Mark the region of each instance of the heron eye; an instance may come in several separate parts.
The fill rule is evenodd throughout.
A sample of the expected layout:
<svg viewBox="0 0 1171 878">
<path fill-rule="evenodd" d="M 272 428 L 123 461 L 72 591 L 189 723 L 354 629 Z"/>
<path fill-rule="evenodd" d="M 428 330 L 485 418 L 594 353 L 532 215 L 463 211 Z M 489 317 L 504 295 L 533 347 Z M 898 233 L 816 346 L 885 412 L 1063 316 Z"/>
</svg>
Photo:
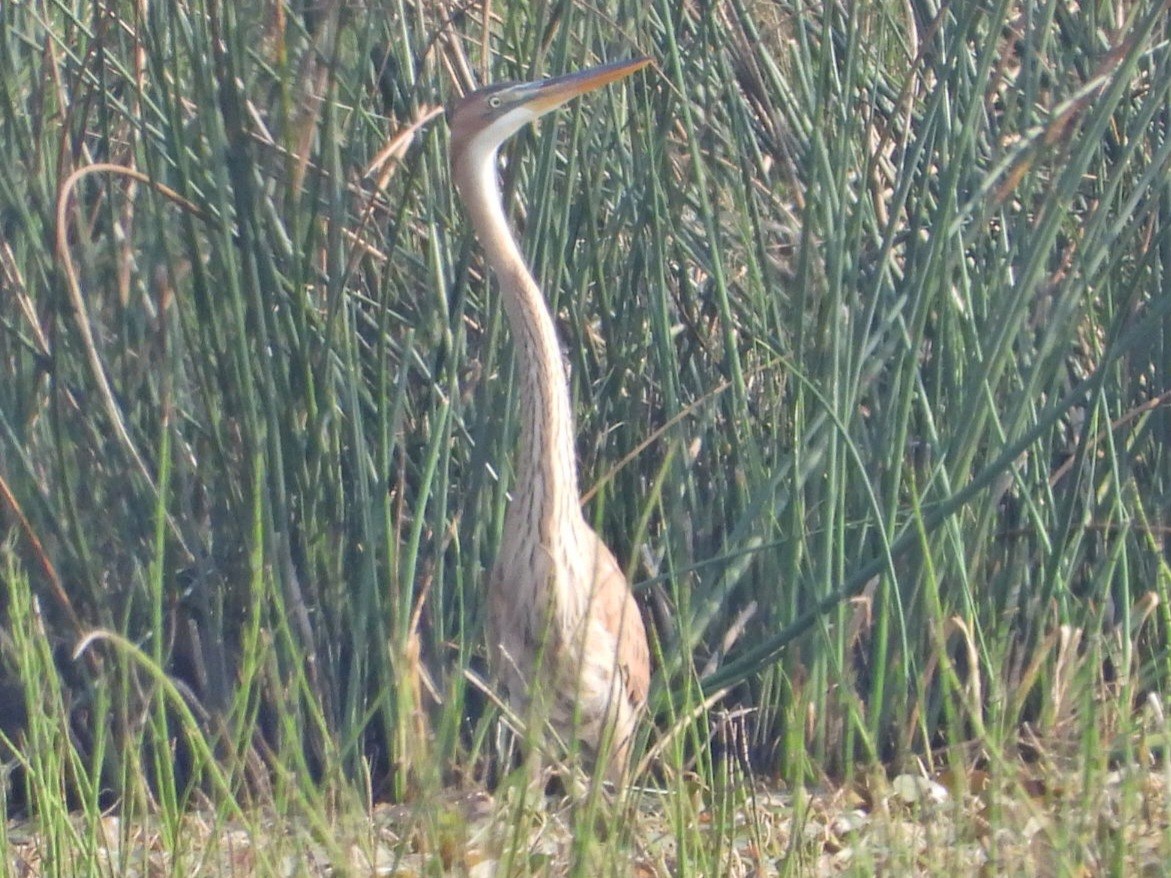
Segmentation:
<svg viewBox="0 0 1171 878">
<path fill-rule="evenodd" d="M 491 96 L 488 100 L 488 106 L 494 109 L 499 108 L 501 104 L 501 99 L 497 96 Z"/>
</svg>

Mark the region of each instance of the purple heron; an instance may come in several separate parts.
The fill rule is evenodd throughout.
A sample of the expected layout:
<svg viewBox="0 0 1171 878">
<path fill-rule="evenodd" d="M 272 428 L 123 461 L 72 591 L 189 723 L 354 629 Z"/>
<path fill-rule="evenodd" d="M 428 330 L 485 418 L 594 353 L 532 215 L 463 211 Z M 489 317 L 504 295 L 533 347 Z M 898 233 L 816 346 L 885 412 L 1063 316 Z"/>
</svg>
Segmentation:
<svg viewBox="0 0 1171 878">
<path fill-rule="evenodd" d="M 578 745 L 610 779 L 621 779 L 627 770 L 630 741 L 647 698 L 650 664 L 645 628 L 624 575 L 614 556 L 586 521 L 582 513 L 575 452 L 575 430 L 565 367 L 550 311 L 510 231 L 499 188 L 497 158 L 500 145 L 526 125 L 578 95 L 634 73 L 650 62 L 645 59 L 619 62 L 538 82 L 497 84 L 477 90 L 458 101 L 449 110 L 451 168 L 454 182 L 485 256 L 498 281 L 513 340 L 520 401 L 520 431 L 514 482 L 501 545 L 488 582 L 488 646 L 493 675 L 505 691 L 512 709 L 535 729 L 548 723 L 566 746 Z"/>
</svg>

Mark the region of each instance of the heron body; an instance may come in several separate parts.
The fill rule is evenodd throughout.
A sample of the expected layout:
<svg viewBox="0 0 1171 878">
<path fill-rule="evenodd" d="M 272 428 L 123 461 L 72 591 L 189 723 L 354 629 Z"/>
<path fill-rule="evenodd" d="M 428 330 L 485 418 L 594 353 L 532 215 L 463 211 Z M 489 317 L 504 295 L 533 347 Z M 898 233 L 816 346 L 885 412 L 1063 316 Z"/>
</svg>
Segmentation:
<svg viewBox="0 0 1171 878">
<path fill-rule="evenodd" d="M 512 708 L 532 724 L 549 724 L 565 744 L 578 743 L 612 779 L 622 776 L 627 764 L 629 743 L 647 697 L 650 667 L 645 629 L 628 584 L 616 560 L 582 515 L 574 445 L 575 431 L 565 368 L 550 311 L 508 227 L 499 188 L 496 157 L 501 144 L 524 126 L 573 97 L 641 69 L 649 59 L 609 65 L 540 82 L 489 86 L 467 95 L 449 110 L 451 162 L 454 181 L 488 262 L 498 281 L 513 339 L 520 401 L 520 433 L 511 503 L 506 513 L 503 540 L 488 582 L 489 652 L 494 675 L 507 693 Z"/>
</svg>

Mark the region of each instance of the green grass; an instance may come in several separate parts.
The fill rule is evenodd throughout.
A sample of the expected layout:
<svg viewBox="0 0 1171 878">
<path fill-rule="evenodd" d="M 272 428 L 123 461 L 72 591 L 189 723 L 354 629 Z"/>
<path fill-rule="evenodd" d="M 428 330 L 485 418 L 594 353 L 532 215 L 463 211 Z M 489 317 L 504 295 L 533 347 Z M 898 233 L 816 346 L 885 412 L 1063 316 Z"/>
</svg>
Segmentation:
<svg viewBox="0 0 1171 878">
<path fill-rule="evenodd" d="M 992 861 L 1030 872 L 1128 871 L 1171 855 L 1164 786 L 1170 614 L 1168 553 L 1171 219 L 1168 16 L 1159 4 L 952 4 L 937 14 L 921 4 L 494 4 L 490 13 L 439 4 L 295 8 L 194 2 L 89 4 L 32 0 L 0 6 L 0 689 L 26 705 L 26 723 L 0 717 L 10 774 L 8 844 L 40 874 L 124 874 L 151 864 L 110 861 L 112 827 L 123 858 L 162 856 L 176 874 L 270 874 L 397 856 L 404 874 L 468 870 L 501 860 L 510 872 L 709 874 L 889 870 L 952 873 Z M 482 584 L 500 537 L 516 431 L 510 344 L 499 301 L 449 183 L 442 116 L 417 125 L 388 164 L 370 167 L 387 142 L 470 85 L 463 77 L 532 78 L 638 53 L 654 56 L 653 69 L 575 103 L 509 143 L 502 176 L 517 234 L 554 309 L 572 377 L 589 516 L 630 572 L 651 628 L 657 665 L 644 792 L 540 808 L 506 784 L 489 806 L 465 800 L 494 776 L 495 716 L 464 672 L 482 666 Z M 907 800 L 912 777 L 934 778 L 948 792 L 941 803 Z"/>
</svg>

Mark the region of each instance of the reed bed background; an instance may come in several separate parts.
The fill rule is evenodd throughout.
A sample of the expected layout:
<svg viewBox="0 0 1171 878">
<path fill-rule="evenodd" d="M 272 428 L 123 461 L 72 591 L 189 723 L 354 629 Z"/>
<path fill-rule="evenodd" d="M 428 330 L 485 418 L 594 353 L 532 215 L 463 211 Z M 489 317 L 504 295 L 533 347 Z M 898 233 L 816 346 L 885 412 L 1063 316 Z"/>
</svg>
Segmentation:
<svg viewBox="0 0 1171 878">
<path fill-rule="evenodd" d="M 264 833 L 266 814 L 294 815 L 323 846 L 378 802 L 422 802 L 496 781 L 495 710 L 464 672 L 482 668 L 481 587 L 501 532 L 517 425 L 504 316 L 449 183 L 441 105 L 479 82 L 538 77 L 645 52 L 656 65 L 627 83 L 584 98 L 509 144 L 502 174 L 517 233 L 553 308 L 571 371 L 589 513 L 636 583 L 657 659 L 646 783 L 660 787 L 674 874 L 730 874 L 731 829 L 756 790 L 872 789 L 875 776 L 939 778 L 968 793 L 991 777 L 1029 801 L 1035 774 L 1060 774 L 1076 820 L 1052 822 L 1045 837 L 1066 868 L 1121 863 L 1134 839 L 1094 825 L 1110 770 L 1157 758 L 1167 732 L 1171 350 L 1170 23 L 1164 3 L 703 3 L 316 4 L 30 0 L 0 6 L 0 612 L 8 810 L 36 817 L 43 852 L 99 869 L 96 833 L 111 808 L 179 850 L 190 813 Z M 639 847 L 637 820 L 577 836 L 573 868 L 621 871 L 613 847 Z M 797 831 L 775 850 L 754 838 L 769 867 L 800 871 L 819 855 Z M 427 812 L 411 853 L 452 847 L 443 812 Z M 257 869 L 282 868 L 275 834 Z M 1123 827 L 1143 796 L 1110 812 Z M 945 851 L 917 866 L 955 870 Z"/>
</svg>

